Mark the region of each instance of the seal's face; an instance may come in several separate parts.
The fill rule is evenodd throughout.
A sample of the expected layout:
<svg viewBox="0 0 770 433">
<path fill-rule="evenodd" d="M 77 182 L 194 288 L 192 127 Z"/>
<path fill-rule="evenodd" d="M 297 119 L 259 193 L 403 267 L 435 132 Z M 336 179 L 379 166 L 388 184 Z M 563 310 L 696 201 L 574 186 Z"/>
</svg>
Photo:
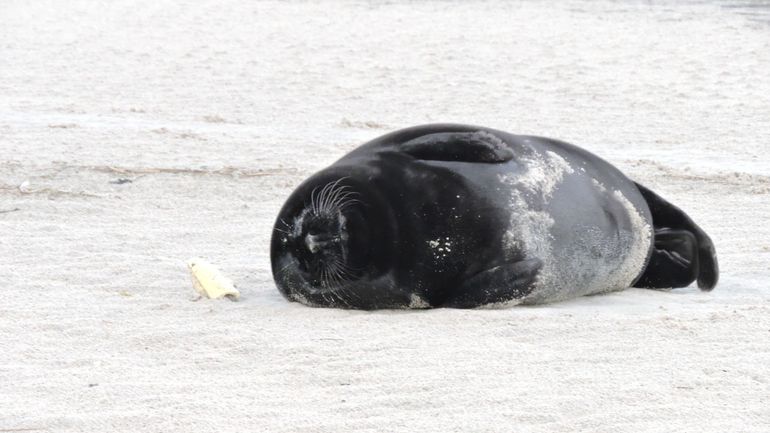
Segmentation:
<svg viewBox="0 0 770 433">
<path fill-rule="evenodd" d="M 311 188 L 298 188 L 281 211 L 275 225 L 271 249 L 274 277 L 280 291 L 291 299 L 312 304 L 319 303 L 344 306 L 350 303 L 354 283 L 367 273 L 372 244 L 371 233 L 366 223 L 366 206 L 360 198 L 362 194 L 345 182 L 346 178 L 338 178 Z"/>
<path fill-rule="evenodd" d="M 287 242 L 290 242 L 298 263 L 298 269 L 306 276 L 314 291 L 332 288 L 353 275 L 346 261 L 350 251 L 350 235 L 347 225 L 347 218 L 340 209 L 318 212 L 311 208 L 305 208 L 294 221 L 293 230 L 287 237 Z"/>
</svg>

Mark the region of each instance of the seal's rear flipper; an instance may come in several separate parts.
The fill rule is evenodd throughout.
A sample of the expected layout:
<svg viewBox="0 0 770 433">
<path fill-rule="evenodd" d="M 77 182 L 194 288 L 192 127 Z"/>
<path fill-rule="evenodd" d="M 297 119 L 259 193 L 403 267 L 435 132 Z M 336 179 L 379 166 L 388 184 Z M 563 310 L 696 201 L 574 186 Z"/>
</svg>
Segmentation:
<svg viewBox="0 0 770 433">
<path fill-rule="evenodd" d="M 530 294 L 533 288 L 533 283 L 542 265 L 542 261 L 535 258 L 498 266 L 481 272 L 464 281 L 450 297 L 441 306 L 452 308 L 469 308 L 521 299 Z"/>
<path fill-rule="evenodd" d="M 663 288 L 668 287 L 685 287 L 697 278 L 700 290 L 712 290 L 717 283 L 719 274 L 718 264 L 714 245 L 709 236 L 683 211 L 645 187 L 637 183 L 636 185 L 646 201 L 651 211 L 655 233 L 655 246 L 650 262 L 642 275 L 633 287 Z"/>
<path fill-rule="evenodd" d="M 498 163 L 505 162 L 513 158 L 513 153 L 504 141 L 492 133 L 484 131 L 476 131 L 474 132 L 443 132 L 424 135 L 405 142 L 399 146 L 399 150 L 418 159 L 427 160 L 453 161 L 487 163 Z"/>
<path fill-rule="evenodd" d="M 655 231 L 655 244 L 650 260 L 644 272 L 634 285 L 637 287 L 658 289 L 659 288 L 670 288 L 685 287 L 692 283 L 698 276 L 699 265 L 698 260 L 697 241 L 694 235 L 688 230 L 679 230 L 661 229 Z"/>
</svg>

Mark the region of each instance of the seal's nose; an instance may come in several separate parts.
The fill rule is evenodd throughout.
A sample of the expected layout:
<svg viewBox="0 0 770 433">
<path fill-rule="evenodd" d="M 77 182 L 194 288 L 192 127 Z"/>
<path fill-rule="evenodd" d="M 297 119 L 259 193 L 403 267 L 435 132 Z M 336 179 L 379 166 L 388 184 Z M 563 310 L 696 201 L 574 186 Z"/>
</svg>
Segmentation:
<svg viewBox="0 0 770 433">
<path fill-rule="evenodd" d="M 324 247 L 339 240 L 339 238 L 333 236 L 322 234 L 308 234 L 305 238 L 305 242 L 307 247 L 311 253 L 315 253 Z"/>
</svg>

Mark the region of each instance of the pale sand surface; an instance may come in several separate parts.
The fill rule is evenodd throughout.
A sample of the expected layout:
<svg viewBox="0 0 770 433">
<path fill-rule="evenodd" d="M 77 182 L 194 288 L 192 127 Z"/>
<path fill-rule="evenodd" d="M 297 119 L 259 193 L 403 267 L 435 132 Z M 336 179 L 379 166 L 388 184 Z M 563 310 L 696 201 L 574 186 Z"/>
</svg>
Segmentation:
<svg viewBox="0 0 770 433">
<path fill-rule="evenodd" d="M 532 2 L 309 3 L 205 2 L 57 2 L 3 1 L 0 5 L 0 368 L 0 431 L 105 432 L 416 432 L 766 432 L 770 430 L 770 19 L 767 7 L 726 3 Z M 358 312 L 309 308 L 283 301 L 270 278 L 268 244 L 273 219 L 284 199 L 301 180 L 365 140 L 402 126 L 450 120 L 564 139 L 594 151 L 689 212 L 715 239 L 723 272 L 720 285 L 710 294 L 691 288 L 670 292 L 633 290 L 545 306 L 509 309 Z M 204 256 L 236 281 L 243 294 L 242 302 L 191 300 L 193 292 L 184 261 L 193 256 Z"/>
</svg>

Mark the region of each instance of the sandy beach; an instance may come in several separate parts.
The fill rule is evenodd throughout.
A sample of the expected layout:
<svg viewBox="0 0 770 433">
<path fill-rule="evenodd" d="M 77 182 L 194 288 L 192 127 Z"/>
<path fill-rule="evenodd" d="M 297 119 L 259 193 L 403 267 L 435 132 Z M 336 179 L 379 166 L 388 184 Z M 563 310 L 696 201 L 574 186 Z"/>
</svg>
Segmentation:
<svg viewBox="0 0 770 433">
<path fill-rule="evenodd" d="M 0 431 L 81 432 L 759 432 L 770 429 L 770 7 L 761 2 L 422 2 L 72 1 L 11 1 L 0 7 Z M 458 122 L 562 139 L 592 151 L 687 211 L 714 238 L 722 272 L 719 286 L 709 294 L 692 287 L 672 291 L 630 290 L 553 304 L 497 310 L 353 311 L 310 308 L 283 300 L 271 279 L 268 245 L 274 218 L 286 197 L 302 180 L 365 141 L 398 128 L 430 122 Z M 234 280 L 243 295 L 241 301 L 195 299 L 185 261 L 203 256 Z"/>
</svg>

